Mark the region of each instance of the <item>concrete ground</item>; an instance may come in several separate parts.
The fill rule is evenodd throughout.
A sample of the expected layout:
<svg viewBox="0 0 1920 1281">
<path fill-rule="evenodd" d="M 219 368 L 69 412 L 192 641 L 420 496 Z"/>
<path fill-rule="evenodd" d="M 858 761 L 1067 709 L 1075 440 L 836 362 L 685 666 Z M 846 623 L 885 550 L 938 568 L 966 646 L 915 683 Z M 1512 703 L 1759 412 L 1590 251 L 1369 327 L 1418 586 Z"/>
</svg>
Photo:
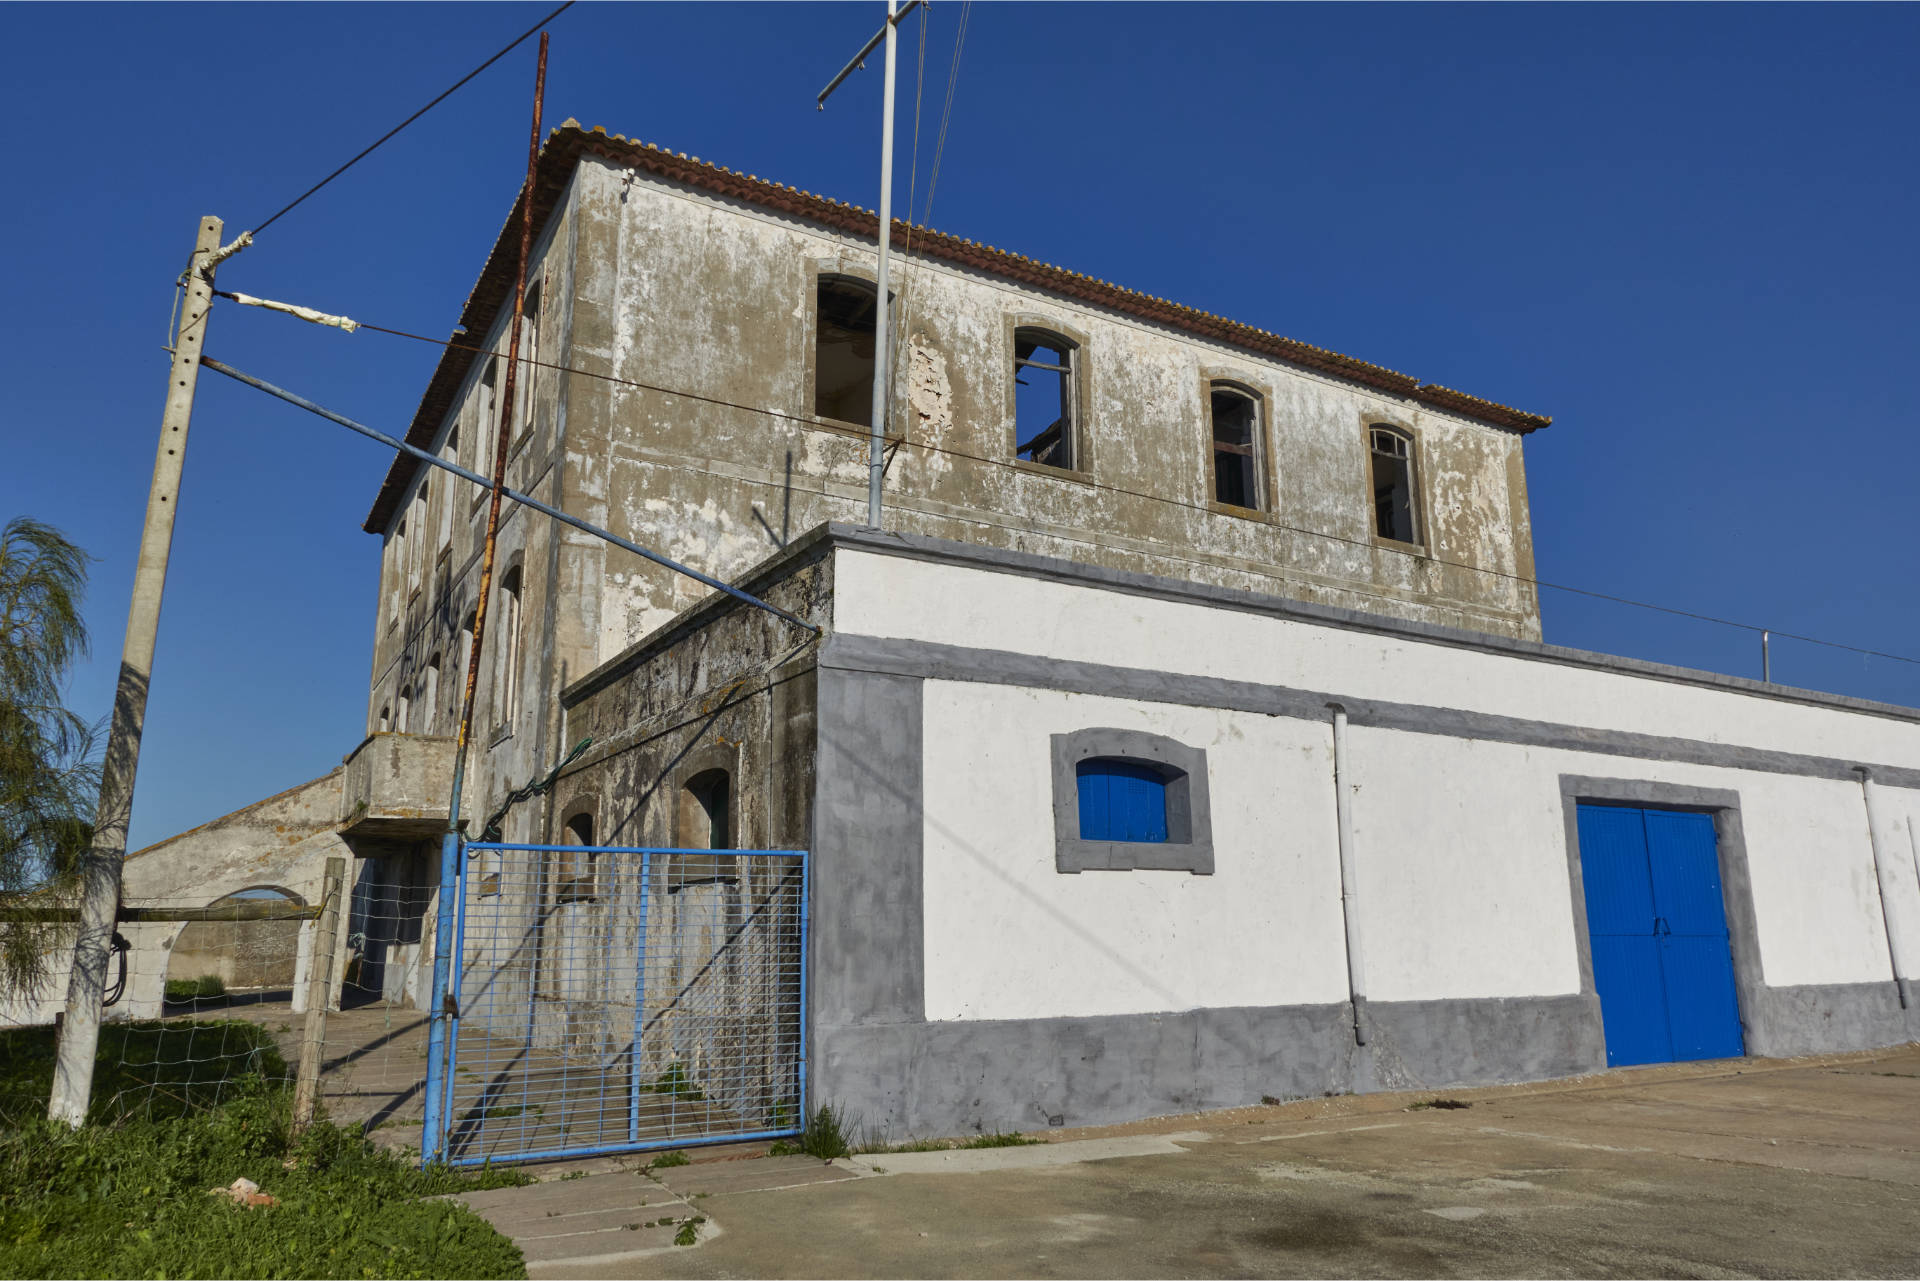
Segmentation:
<svg viewBox="0 0 1920 1281">
<path fill-rule="evenodd" d="M 1912 1276 L 1920 1272 L 1920 1045 L 1891 1052 L 1784 1062 L 1744 1060 L 1615 1072 L 1568 1082 L 1427 1094 L 1360 1096 L 1189 1116 L 1097 1131 L 1053 1132 L 1046 1147 L 871 1156 L 829 1165 L 799 1157 L 729 1160 L 717 1149 L 688 1166 L 644 1172 L 598 1164 L 533 1187 L 475 1194 L 467 1199 L 522 1244 L 532 1277 L 1361 1276 Z M 691 1222 L 698 1245 L 671 1244 Z"/>
</svg>

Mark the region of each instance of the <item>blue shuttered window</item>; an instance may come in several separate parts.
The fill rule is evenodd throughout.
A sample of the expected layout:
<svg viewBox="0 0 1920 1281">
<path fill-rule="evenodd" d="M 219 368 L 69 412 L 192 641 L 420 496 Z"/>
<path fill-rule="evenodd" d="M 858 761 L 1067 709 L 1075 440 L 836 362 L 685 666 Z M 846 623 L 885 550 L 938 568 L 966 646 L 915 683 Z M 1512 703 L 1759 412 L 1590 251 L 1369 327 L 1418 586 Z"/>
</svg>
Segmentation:
<svg viewBox="0 0 1920 1281">
<path fill-rule="evenodd" d="M 1085 760 L 1077 765 L 1078 802 L 1081 839 L 1151 843 L 1166 843 L 1169 839 L 1167 815 L 1167 776 L 1155 766 L 1121 758 L 1104 757 Z"/>
</svg>

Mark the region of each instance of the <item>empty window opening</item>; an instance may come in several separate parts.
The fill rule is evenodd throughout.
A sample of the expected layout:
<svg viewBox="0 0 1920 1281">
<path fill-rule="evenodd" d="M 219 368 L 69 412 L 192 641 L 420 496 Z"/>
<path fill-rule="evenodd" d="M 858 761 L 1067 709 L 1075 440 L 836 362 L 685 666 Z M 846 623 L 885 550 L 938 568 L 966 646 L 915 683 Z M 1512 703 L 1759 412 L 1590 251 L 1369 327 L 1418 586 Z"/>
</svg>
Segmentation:
<svg viewBox="0 0 1920 1281">
<path fill-rule="evenodd" d="M 1076 465 L 1073 451 L 1076 415 L 1074 374 L 1075 346 L 1067 340 L 1038 329 L 1016 330 L 1014 356 L 1016 458 L 1058 468 L 1071 469 Z"/>
<path fill-rule="evenodd" d="M 731 800 L 730 775 L 724 769 L 710 769 L 697 774 L 686 784 L 687 804 L 684 811 L 682 843 L 685 848 L 721 850 L 732 848 L 730 820 Z"/>
<path fill-rule="evenodd" d="M 1390 428 L 1376 426 L 1370 430 L 1372 479 L 1375 529 L 1377 536 L 1407 543 L 1419 543 L 1414 497 L 1414 463 L 1410 439 L 1404 434 Z"/>
<path fill-rule="evenodd" d="M 500 696 L 499 701 L 500 719 L 503 724 L 511 724 L 519 712 L 522 620 L 521 599 L 522 575 L 520 565 L 507 570 L 501 581 L 502 601 L 501 623 L 502 627 Z"/>
<path fill-rule="evenodd" d="M 731 780 L 728 770 L 715 768 L 700 772 L 686 782 L 679 815 L 681 847 L 691 850 L 727 850 L 733 848 Z M 676 893 L 692 886 L 733 882 L 732 859 L 713 855 L 675 855 L 670 891 Z"/>
<path fill-rule="evenodd" d="M 1116 757 L 1102 757 L 1081 761 L 1076 768 L 1081 840 L 1165 843 L 1169 841 L 1167 794 L 1169 771 L 1155 763 Z"/>
<path fill-rule="evenodd" d="M 523 312 L 521 354 L 521 366 L 518 372 L 519 389 L 517 395 L 519 402 L 517 409 L 521 433 L 531 429 L 535 390 L 540 357 L 540 328 L 541 284 L 536 282 L 527 287 Z"/>
<path fill-rule="evenodd" d="M 428 661 L 422 683 L 422 703 L 419 732 L 429 734 L 437 729 L 440 680 L 441 656 L 436 652 Z"/>
<path fill-rule="evenodd" d="M 480 378 L 476 429 L 474 433 L 473 470 L 491 475 L 493 453 L 488 443 L 497 440 L 498 426 L 498 386 L 500 359 L 496 356 L 491 356 Z M 474 503 L 478 503 L 487 491 L 476 488 Z"/>
<path fill-rule="evenodd" d="M 594 842 L 594 825 L 591 813 L 580 813 L 566 821 L 565 828 L 565 849 L 559 851 L 555 871 L 555 896 L 558 903 L 589 901 L 596 897 L 595 864 L 597 852 L 590 848 Z"/>
<path fill-rule="evenodd" d="M 472 648 L 477 614 L 470 610 L 461 625 L 458 649 L 454 657 L 454 670 L 462 675 L 462 679 L 453 683 L 448 708 L 448 725 L 457 726 L 464 707 L 465 689 L 465 676 L 472 661 Z"/>
<path fill-rule="evenodd" d="M 821 276 L 818 281 L 814 412 L 819 416 L 871 427 L 876 338 L 876 287 L 858 279 L 839 276 Z"/>
<path fill-rule="evenodd" d="M 1261 506 L 1257 454 L 1260 417 L 1258 399 L 1244 392 L 1224 384 L 1213 384 L 1209 395 L 1213 443 L 1214 495 L 1218 503 L 1258 511 Z"/>
<path fill-rule="evenodd" d="M 397 731 L 404 734 L 410 732 L 411 686 L 402 686 L 399 691 L 397 699 Z"/>
<path fill-rule="evenodd" d="M 381 706 L 376 723 L 377 727 L 376 732 L 384 733 L 389 732 L 391 724 L 390 706 Z"/>
</svg>

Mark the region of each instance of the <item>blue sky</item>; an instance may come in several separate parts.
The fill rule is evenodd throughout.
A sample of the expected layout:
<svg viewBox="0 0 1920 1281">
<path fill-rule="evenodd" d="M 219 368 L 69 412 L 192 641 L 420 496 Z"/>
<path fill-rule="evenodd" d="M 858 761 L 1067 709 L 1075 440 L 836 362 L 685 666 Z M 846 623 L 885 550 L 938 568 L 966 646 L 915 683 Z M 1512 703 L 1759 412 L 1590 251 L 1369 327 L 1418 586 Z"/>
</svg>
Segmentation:
<svg viewBox="0 0 1920 1281">
<path fill-rule="evenodd" d="M 1544 579 L 1899 653 L 1920 655 L 1913 524 L 1920 444 L 1901 396 L 1915 361 L 1920 270 L 1915 7 L 977 5 L 972 9 L 932 224 L 1557 419 L 1527 443 L 1537 554 Z M 90 716 L 109 707 L 161 404 L 170 295 L 201 213 L 249 228 L 483 59 L 549 7 L 516 4 L 188 6 L 7 6 L 0 126 L 13 171 L 1 212 L 19 297 L 6 330 L 0 519 L 25 512 L 57 524 L 98 557 L 87 609 L 97 652 L 72 683 L 71 703 Z M 134 816 L 133 843 L 147 843 L 327 771 L 361 735 L 379 544 L 358 529 L 389 460 L 372 444 L 212 377 L 196 408 Z M 547 111 L 870 207 L 877 202 L 878 64 L 816 113 L 812 95 L 880 21 L 874 4 L 579 5 L 554 24 Z M 523 166 L 533 56 L 530 42 L 276 226 L 221 274 L 222 285 L 419 332 L 447 333 L 507 212 Z M 229 306 L 213 318 L 208 351 L 374 424 L 404 428 L 431 372 L 435 349 L 367 333 L 349 337 Z M 1759 670 L 1753 634 L 1547 591 L 1549 641 L 1751 675 Z M 1776 641 L 1773 670 L 1780 681 L 1920 705 L 1920 667 Z M 929 16 L 918 172 L 922 198 L 962 3 L 940 0 Z M 904 26 L 896 210 L 907 197 L 920 26 Z"/>
</svg>

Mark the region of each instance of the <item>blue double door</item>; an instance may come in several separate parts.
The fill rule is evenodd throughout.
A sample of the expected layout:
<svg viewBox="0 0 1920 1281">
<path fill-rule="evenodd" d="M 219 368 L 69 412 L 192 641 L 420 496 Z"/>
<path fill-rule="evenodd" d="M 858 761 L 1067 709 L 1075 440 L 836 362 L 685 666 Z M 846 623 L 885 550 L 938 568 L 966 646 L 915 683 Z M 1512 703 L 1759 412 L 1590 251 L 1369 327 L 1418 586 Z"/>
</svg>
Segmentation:
<svg viewBox="0 0 1920 1281">
<path fill-rule="evenodd" d="M 1594 979 L 1602 1009 L 1608 1066 L 1740 1056 L 1744 1049 L 1712 816 L 1702 813 L 1583 804 L 1578 807 L 1579 848 Z"/>
</svg>

